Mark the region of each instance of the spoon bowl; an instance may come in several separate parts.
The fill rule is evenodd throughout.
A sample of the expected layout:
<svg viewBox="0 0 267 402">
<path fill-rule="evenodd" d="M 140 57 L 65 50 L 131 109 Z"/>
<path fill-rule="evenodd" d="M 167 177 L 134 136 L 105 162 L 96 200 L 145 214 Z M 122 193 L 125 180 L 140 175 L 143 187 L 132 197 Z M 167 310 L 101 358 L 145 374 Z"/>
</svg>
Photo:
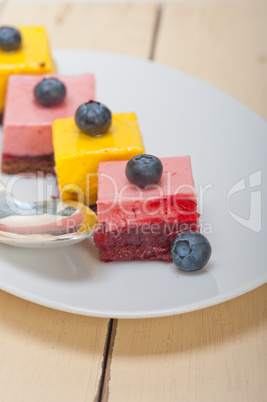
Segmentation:
<svg viewBox="0 0 267 402">
<path fill-rule="evenodd" d="M 6 188 L 0 181 L 0 243 L 21 247 L 35 248 L 60 247 L 77 243 L 92 235 L 97 222 L 97 218 L 93 211 L 81 204 L 72 201 L 65 203 L 57 199 L 38 203 L 28 202 L 22 202 L 16 199 Z"/>
</svg>

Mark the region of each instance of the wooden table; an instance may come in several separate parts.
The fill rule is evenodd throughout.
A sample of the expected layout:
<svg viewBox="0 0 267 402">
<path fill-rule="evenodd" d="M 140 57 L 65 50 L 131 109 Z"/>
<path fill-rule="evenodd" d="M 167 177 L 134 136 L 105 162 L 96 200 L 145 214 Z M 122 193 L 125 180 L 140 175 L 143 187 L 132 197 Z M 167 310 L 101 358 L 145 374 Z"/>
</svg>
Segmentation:
<svg viewBox="0 0 267 402">
<path fill-rule="evenodd" d="M 267 284 L 254 291 L 230 301 L 204 310 L 166 318 L 135 320 L 111 320 L 72 315 L 39 306 L 0 291 L 0 401 L 50 401 L 108 401 L 113 402 L 168 401 L 188 402 L 267 401 Z M 80 3 L 70 4 L 56 3 L 13 3 L 9 1 L 2 4 L 0 10 L 0 24 L 45 24 L 49 33 L 54 48 L 82 48 L 106 50 L 152 59 L 185 71 L 213 84 L 236 97 L 267 120 L 267 1 L 167 2 L 160 6 L 155 3 Z"/>
</svg>

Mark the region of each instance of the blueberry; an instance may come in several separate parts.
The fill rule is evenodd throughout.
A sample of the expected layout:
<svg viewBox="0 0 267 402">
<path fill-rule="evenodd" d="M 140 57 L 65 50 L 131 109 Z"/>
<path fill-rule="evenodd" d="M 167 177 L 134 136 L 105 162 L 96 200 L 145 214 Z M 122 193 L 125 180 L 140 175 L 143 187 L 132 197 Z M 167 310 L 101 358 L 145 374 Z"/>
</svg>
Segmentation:
<svg viewBox="0 0 267 402">
<path fill-rule="evenodd" d="M 89 102 L 82 104 L 77 110 L 75 114 L 75 120 L 76 124 L 80 129 L 84 133 L 91 136 L 96 136 L 107 132 L 112 122 L 112 115 L 109 109 L 104 105 L 98 102 L 93 101 L 89 101 Z"/>
<path fill-rule="evenodd" d="M 138 186 L 142 188 L 153 185 L 157 184 L 160 180 L 163 172 L 163 166 L 160 160 L 156 157 L 152 155 L 145 154 L 141 154 L 136 156 L 129 160 L 126 166 L 126 176 L 131 183 Z"/>
<path fill-rule="evenodd" d="M 1 50 L 5 51 L 9 51 L 16 50 L 20 47 L 22 39 L 20 33 L 16 28 L 4 26 L 0 28 L 0 46 Z"/>
<path fill-rule="evenodd" d="M 64 84 L 59 80 L 56 78 L 46 78 L 48 79 L 44 79 L 34 87 L 34 94 L 37 101 L 37 102 L 43 106 L 50 107 L 58 105 L 64 101 L 66 94 L 66 88 Z"/>
<path fill-rule="evenodd" d="M 211 247 L 209 242 L 205 236 L 198 232 L 194 231 L 184 231 L 177 235 L 174 239 L 171 246 L 171 252 L 173 261 L 177 267 L 185 271 L 194 271 L 198 270 L 202 268 L 206 265 L 209 260 L 211 253 Z"/>
</svg>

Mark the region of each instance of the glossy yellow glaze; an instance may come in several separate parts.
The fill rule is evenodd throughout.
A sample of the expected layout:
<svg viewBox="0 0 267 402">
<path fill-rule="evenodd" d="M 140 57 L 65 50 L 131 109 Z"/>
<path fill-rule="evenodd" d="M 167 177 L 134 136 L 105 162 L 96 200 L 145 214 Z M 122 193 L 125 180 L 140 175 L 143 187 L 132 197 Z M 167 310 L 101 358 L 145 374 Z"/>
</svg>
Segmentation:
<svg viewBox="0 0 267 402">
<path fill-rule="evenodd" d="M 3 109 L 6 89 L 7 81 L 8 77 L 12 74 L 41 74 L 55 71 L 55 67 L 52 59 L 50 53 L 49 45 L 46 33 L 45 28 L 41 26 L 28 26 L 26 27 L 18 27 L 22 37 L 22 42 L 21 47 L 17 50 L 9 52 L 0 51 L 0 111 Z"/>
<path fill-rule="evenodd" d="M 136 155 L 144 152 L 144 148 L 136 116 L 134 113 L 122 113 L 113 115 L 112 125 L 109 131 L 102 136 L 92 137 L 82 133 L 76 125 L 73 118 L 55 120 L 53 124 L 53 139 L 55 158 L 56 170 L 60 192 L 63 200 L 71 199 L 78 200 L 82 203 L 87 204 L 95 204 L 97 197 L 97 171 L 99 162 L 103 161 L 120 160 L 127 160 Z"/>
<path fill-rule="evenodd" d="M 83 219 L 82 223 L 79 228 L 78 232 L 83 233 L 85 233 L 94 230 L 98 225 L 99 224 L 97 216 L 91 209 L 83 204 L 73 200 L 65 200 L 65 203 L 70 206 L 75 208 L 83 212 Z"/>
</svg>

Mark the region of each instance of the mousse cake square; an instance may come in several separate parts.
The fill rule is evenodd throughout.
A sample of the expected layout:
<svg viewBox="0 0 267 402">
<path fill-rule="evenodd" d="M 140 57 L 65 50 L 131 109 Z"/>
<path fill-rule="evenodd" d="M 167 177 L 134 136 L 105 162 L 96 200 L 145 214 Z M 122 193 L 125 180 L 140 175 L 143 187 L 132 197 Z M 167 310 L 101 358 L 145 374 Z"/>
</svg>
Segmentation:
<svg viewBox="0 0 267 402">
<path fill-rule="evenodd" d="M 61 119 L 54 121 L 53 126 L 53 140 L 55 160 L 55 167 L 61 196 L 63 201 L 68 199 L 77 200 L 83 203 L 92 205 L 96 203 L 97 195 L 97 171 L 99 162 L 130 159 L 135 156 L 144 152 L 144 148 L 138 122 L 135 113 L 132 112 L 128 113 L 112 114 L 112 123 L 108 131 L 102 135 L 96 136 L 85 135 L 77 126 L 73 118 Z"/>
<path fill-rule="evenodd" d="M 69 76 L 53 74 L 46 74 L 44 75 L 13 75 L 9 77 L 8 81 L 5 112 L 3 126 L 2 169 L 3 173 L 12 174 L 41 171 L 45 173 L 54 173 L 54 164 L 52 136 L 52 122 L 56 119 L 74 116 L 76 110 L 83 103 L 90 100 L 94 100 L 95 96 L 95 82 L 94 75 L 90 74 L 83 74 L 75 76 Z M 66 96 L 63 102 L 57 106 L 47 107 L 40 105 L 36 100 L 34 96 L 34 87 L 45 78 L 51 77 L 56 78 L 64 83 L 67 91 Z"/>
<path fill-rule="evenodd" d="M 42 26 L 25 26 L 21 27 L 18 27 L 22 38 L 22 42 L 19 49 L 12 51 L 4 51 L 0 49 L 0 112 L 2 113 L 4 106 L 7 81 L 9 76 L 13 74 L 42 74 L 51 72 L 55 72 L 55 66 L 50 53 L 49 44 L 45 28 Z"/>
<path fill-rule="evenodd" d="M 163 166 L 163 176 L 158 184 L 146 189 L 137 187 L 129 182 L 125 174 L 127 161 L 107 162 L 100 162 L 98 170 L 98 191 L 97 208 L 99 227 L 94 236 L 94 241 L 100 252 L 100 260 L 107 262 L 111 261 L 150 260 L 171 260 L 171 243 L 175 236 L 183 230 L 198 230 L 197 200 L 191 166 L 191 161 L 189 156 L 161 158 Z"/>
</svg>

